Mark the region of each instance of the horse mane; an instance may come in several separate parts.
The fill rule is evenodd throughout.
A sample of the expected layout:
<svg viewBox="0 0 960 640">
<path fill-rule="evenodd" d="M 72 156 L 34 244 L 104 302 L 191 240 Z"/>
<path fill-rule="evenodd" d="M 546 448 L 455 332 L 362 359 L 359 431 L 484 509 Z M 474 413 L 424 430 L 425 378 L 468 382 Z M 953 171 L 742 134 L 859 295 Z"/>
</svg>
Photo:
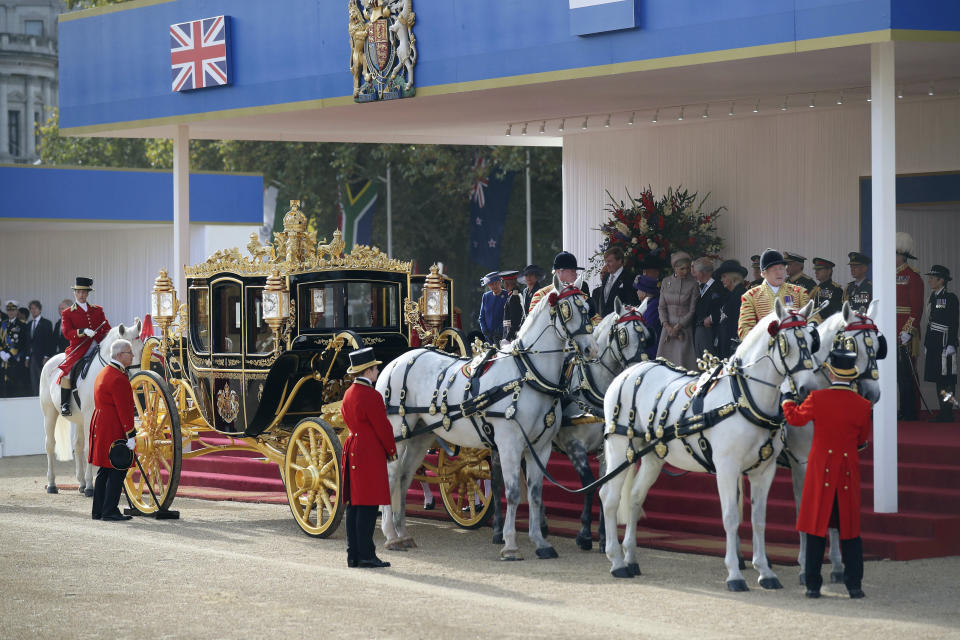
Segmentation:
<svg viewBox="0 0 960 640">
<path fill-rule="evenodd" d="M 835 335 L 843 331 L 846 325 L 846 321 L 843 316 L 843 312 L 837 312 L 822 321 L 816 329 L 820 335 L 820 349 L 817 353 L 831 350 L 832 340 L 826 340 L 823 338 L 831 332 Z"/>
</svg>

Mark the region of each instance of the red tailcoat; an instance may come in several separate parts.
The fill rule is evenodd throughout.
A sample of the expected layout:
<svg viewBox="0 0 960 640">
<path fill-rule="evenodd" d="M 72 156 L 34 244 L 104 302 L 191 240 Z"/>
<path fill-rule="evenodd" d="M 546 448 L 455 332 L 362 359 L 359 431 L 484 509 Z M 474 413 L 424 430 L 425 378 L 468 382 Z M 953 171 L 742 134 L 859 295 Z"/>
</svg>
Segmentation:
<svg viewBox="0 0 960 640">
<path fill-rule="evenodd" d="M 840 539 L 850 539 L 860 536 L 860 473 L 858 457 L 858 445 L 865 443 L 870 433 L 872 404 L 846 385 L 836 384 L 829 388 L 812 392 L 800 406 L 789 400 L 782 405 L 787 423 L 796 426 L 802 426 L 813 420 L 814 434 L 808 460 L 796 530 L 822 537 L 826 536 L 835 496 L 838 506 Z"/>
<path fill-rule="evenodd" d="M 921 275 L 906 263 L 905 263 L 896 270 L 896 303 L 897 333 L 901 332 L 908 319 L 913 317 L 913 326 L 915 333 L 919 335 L 924 306 L 924 283 Z"/>
<path fill-rule="evenodd" d="M 364 380 L 357 378 L 345 393 L 341 407 L 341 413 L 351 434 L 344 441 L 342 462 L 343 476 L 343 502 L 355 505 L 381 505 L 390 504 L 390 496 L 386 462 L 397 455 L 392 426 L 388 420 L 383 398 L 377 390 Z"/>
<path fill-rule="evenodd" d="M 114 441 L 120 439 L 125 440 L 135 436 L 134 418 L 135 408 L 131 384 L 126 374 L 116 364 L 112 362 L 97 375 L 94 388 L 94 412 L 91 420 L 88 462 L 100 467 L 114 468 L 109 459 L 109 449 Z"/>
<path fill-rule="evenodd" d="M 105 317 L 103 309 L 99 306 L 88 303 L 86 312 L 75 303 L 61 314 L 61 331 L 64 337 L 70 342 L 65 352 L 65 360 L 59 367 L 61 374 L 57 377 L 58 383 L 63 375 L 68 375 L 71 369 L 85 354 L 93 340 L 99 343 L 107 335 L 111 328 Z M 96 331 L 96 335 L 91 340 L 81 332 L 88 328 Z"/>
</svg>

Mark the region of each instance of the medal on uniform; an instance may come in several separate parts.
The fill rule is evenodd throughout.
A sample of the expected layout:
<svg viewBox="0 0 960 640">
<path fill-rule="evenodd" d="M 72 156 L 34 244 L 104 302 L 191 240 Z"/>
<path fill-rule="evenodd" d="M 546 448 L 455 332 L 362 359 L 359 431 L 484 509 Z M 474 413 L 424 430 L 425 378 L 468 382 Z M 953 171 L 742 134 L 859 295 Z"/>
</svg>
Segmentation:
<svg viewBox="0 0 960 640">
<path fill-rule="evenodd" d="M 785 295 L 784 298 L 784 305 L 792 307 L 793 305 L 793 296 L 791 295 Z"/>
</svg>

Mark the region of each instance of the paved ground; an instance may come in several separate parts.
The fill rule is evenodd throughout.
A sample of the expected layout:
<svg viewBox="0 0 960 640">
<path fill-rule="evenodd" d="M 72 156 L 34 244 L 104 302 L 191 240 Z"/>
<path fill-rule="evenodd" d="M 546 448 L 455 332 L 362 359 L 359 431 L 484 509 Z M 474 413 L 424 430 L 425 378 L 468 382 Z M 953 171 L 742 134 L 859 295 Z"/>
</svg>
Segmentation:
<svg viewBox="0 0 960 640">
<path fill-rule="evenodd" d="M 490 530 L 463 531 L 445 523 L 418 520 L 410 527 L 421 547 L 406 553 L 380 553 L 394 565 L 386 570 L 347 569 L 343 530 L 326 540 L 313 540 L 299 532 L 286 506 L 178 499 L 181 521 L 134 520 L 128 523 L 97 522 L 89 519 L 89 501 L 72 491 L 54 495 L 44 493 L 44 457 L 0 458 L 0 636 L 5 639 L 130 637 L 151 638 L 262 638 L 266 637 L 393 638 L 547 637 L 552 638 L 871 638 L 960 638 L 957 577 L 960 573 L 960 558 L 866 564 L 865 600 L 849 601 L 842 587 L 828 585 L 820 601 L 806 600 L 796 581 L 796 567 L 776 567 L 786 589 L 733 594 L 725 591 L 723 566 L 718 558 L 641 550 L 642 577 L 625 581 L 611 579 L 604 555 L 577 551 L 572 540 L 554 540 L 561 558 L 539 562 L 525 536 L 520 545 L 528 560 L 509 564 L 497 561 L 498 548 L 489 543 Z M 73 483 L 70 463 L 58 465 L 58 478 Z M 745 572 L 750 585 L 755 585 L 756 571 Z"/>
</svg>

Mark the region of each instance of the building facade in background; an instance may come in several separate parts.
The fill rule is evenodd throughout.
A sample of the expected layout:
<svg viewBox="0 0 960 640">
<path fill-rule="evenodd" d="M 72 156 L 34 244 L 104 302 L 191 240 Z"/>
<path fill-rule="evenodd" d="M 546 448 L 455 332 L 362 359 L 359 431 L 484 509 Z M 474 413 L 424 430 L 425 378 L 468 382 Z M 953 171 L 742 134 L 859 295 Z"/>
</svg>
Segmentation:
<svg viewBox="0 0 960 640">
<path fill-rule="evenodd" d="M 57 16 L 66 9 L 62 0 L 0 0 L 0 163 L 31 163 L 39 158 L 39 140 L 34 123 L 43 123 L 57 104 L 58 87 L 57 40 Z"/>
</svg>

